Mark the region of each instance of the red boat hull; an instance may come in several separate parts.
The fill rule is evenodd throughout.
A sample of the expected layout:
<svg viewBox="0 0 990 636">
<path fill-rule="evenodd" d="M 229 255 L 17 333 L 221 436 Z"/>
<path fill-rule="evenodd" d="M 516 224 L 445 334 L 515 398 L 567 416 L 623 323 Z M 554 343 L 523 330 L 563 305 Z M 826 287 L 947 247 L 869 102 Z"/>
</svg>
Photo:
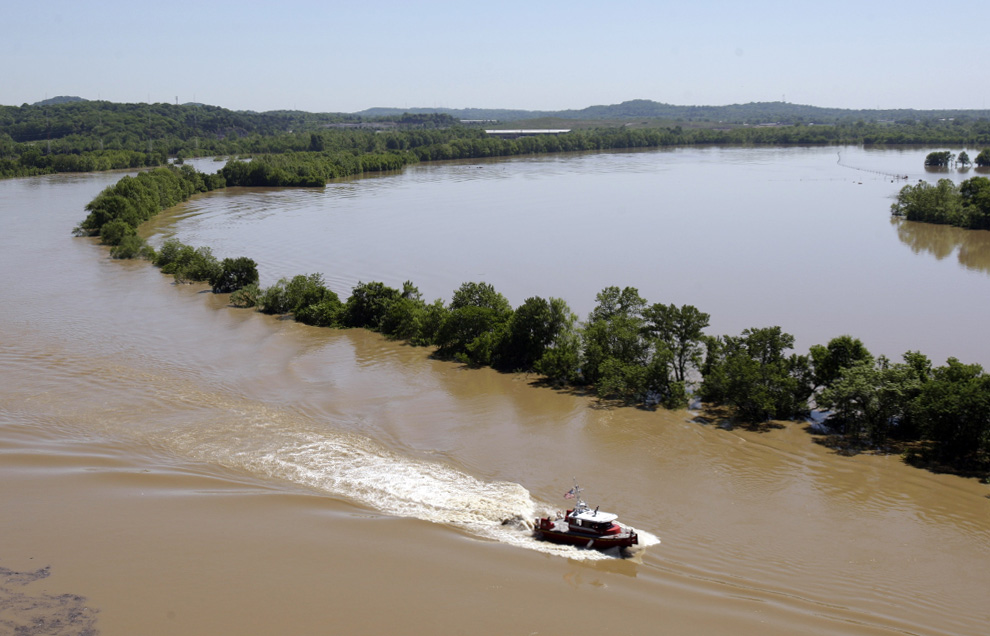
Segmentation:
<svg viewBox="0 0 990 636">
<path fill-rule="evenodd" d="M 534 530 L 534 534 L 537 538 L 555 543 L 597 549 L 605 549 L 617 547 L 622 548 L 627 548 L 638 544 L 638 537 L 636 533 L 630 530 L 615 534 L 609 534 L 605 535 L 576 531 L 569 528 L 566 523 L 560 523 L 548 518 L 542 518 L 537 520 Z"/>
</svg>

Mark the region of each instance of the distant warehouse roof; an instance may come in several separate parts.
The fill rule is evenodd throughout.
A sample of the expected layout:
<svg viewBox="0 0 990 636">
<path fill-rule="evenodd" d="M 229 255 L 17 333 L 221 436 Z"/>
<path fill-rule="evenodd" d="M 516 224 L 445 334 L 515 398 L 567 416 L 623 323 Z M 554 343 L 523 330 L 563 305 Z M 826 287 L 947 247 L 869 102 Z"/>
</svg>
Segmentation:
<svg viewBox="0 0 990 636">
<path fill-rule="evenodd" d="M 504 130 L 485 130 L 486 134 L 506 138 L 516 138 L 525 136 L 548 135 L 557 135 L 571 132 L 571 129 L 519 129 L 511 130 L 508 129 Z"/>
</svg>

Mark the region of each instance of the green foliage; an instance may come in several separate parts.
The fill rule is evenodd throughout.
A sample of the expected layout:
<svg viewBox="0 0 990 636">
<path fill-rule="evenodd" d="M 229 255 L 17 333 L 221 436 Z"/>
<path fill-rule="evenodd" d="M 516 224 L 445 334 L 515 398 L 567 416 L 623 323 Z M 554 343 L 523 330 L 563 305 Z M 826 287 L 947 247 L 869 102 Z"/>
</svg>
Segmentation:
<svg viewBox="0 0 990 636">
<path fill-rule="evenodd" d="M 280 314 L 293 313 L 299 322 L 320 326 L 340 326 L 343 308 L 336 293 L 325 287 L 322 274 L 316 273 L 308 275 L 298 275 L 290 279 L 282 278 L 272 286 L 261 291 L 256 299 L 259 310 L 267 314 Z"/>
<path fill-rule="evenodd" d="M 686 380 L 688 368 L 700 366 L 703 349 L 704 329 L 708 327 L 710 316 L 691 305 L 685 305 L 679 308 L 673 304 L 667 305 L 657 303 L 646 309 L 643 314 L 646 322 L 645 329 L 649 336 L 659 339 L 672 356 L 671 364 L 675 380 L 683 384 Z"/>
<path fill-rule="evenodd" d="M 816 387 L 829 387 L 838 379 L 844 369 L 858 363 L 872 363 L 873 357 L 860 340 L 848 335 L 844 335 L 831 339 L 827 346 L 813 345 L 810 349 L 810 355 L 813 368 L 813 377 Z"/>
<path fill-rule="evenodd" d="M 963 364 L 951 357 L 943 367 L 933 368 L 928 358 L 917 352 L 907 352 L 903 363 L 893 364 L 883 357 L 876 361 L 862 360 L 842 369 L 835 381 L 818 396 L 818 405 L 831 411 L 827 421 L 832 428 L 856 440 L 865 439 L 874 444 L 881 444 L 891 437 L 908 440 L 921 439 L 931 443 L 929 459 L 961 467 L 981 467 L 985 470 L 990 464 L 990 378 L 979 365 Z"/>
<path fill-rule="evenodd" d="M 189 252 L 193 252 L 194 248 L 188 246 L 173 238 L 165 240 L 163 244 L 157 253 L 154 262 L 156 266 L 162 269 L 163 273 L 169 274 L 174 273 L 174 268 L 173 263 L 177 263 L 180 259 L 189 257 Z"/>
<path fill-rule="evenodd" d="M 923 181 L 913 186 L 909 185 L 903 187 L 891 207 L 892 214 L 913 221 L 952 225 L 972 229 L 990 229 L 990 180 L 985 177 L 973 177 L 957 186 L 949 179 L 940 179 L 935 186 Z"/>
<path fill-rule="evenodd" d="M 986 455 L 990 450 L 990 378 L 978 364 L 966 365 L 951 357 L 945 366 L 935 369 L 931 379 L 923 384 L 917 398 L 917 415 L 923 433 L 935 443 L 935 455 L 938 460 L 956 463 L 987 461 Z"/>
<path fill-rule="evenodd" d="M 126 224 L 134 228 L 166 209 L 186 200 L 192 194 L 223 186 L 222 180 L 207 177 L 186 166 L 180 168 L 168 167 L 140 173 L 135 177 L 126 176 L 102 192 L 85 207 L 89 214 L 79 226 L 85 233 L 100 234 L 104 226 L 115 221 Z"/>
<path fill-rule="evenodd" d="M 726 336 L 706 339 L 707 354 L 702 370 L 703 382 L 699 390 L 700 396 L 707 402 L 726 404 L 735 407 L 741 419 L 752 422 L 760 422 L 770 419 L 789 419 L 807 412 L 809 398 L 812 392 L 810 365 L 806 356 L 785 356 L 784 352 L 793 347 L 793 337 L 776 327 L 744 330 L 739 337 Z"/>
<path fill-rule="evenodd" d="M 358 154 L 349 151 L 331 152 L 299 152 L 295 153 L 257 156 L 250 161 L 229 161 L 220 172 L 228 186 L 263 187 L 323 187 L 328 180 L 368 172 L 397 170 L 418 160 L 413 154 L 390 152 L 366 152 Z"/>
<path fill-rule="evenodd" d="M 221 265 L 213 255 L 211 249 L 207 247 L 196 248 L 182 243 L 176 239 L 168 239 L 163 244 L 161 248 L 155 255 L 153 260 L 154 264 L 160 268 L 163 273 L 173 275 L 177 282 L 204 282 L 218 279 L 222 271 Z"/>
<path fill-rule="evenodd" d="M 965 215 L 966 227 L 974 229 L 990 229 L 990 180 L 986 177 L 974 177 L 963 182 L 959 186 L 959 193 Z"/>
<path fill-rule="evenodd" d="M 598 378 L 595 388 L 596 395 L 601 399 L 614 398 L 622 400 L 628 403 L 633 403 L 641 401 L 646 388 L 647 378 L 647 368 L 640 364 L 626 363 L 616 358 L 607 358 L 597 367 Z"/>
<path fill-rule="evenodd" d="M 422 313 L 417 319 L 419 328 L 418 335 L 412 339 L 412 344 L 423 346 L 439 344 L 439 335 L 450 314 L 450 312 L 441 299 L 436 299 L 432 304 L 426 305 L 423 309 Z"/>
<path fill-rule="evenodd" d="M 586 382 L 594 384 L 602 377 L 602 366 L 609 358 L 613 358 L 625 364 L 645 363 L 648 350 L 646 344 L 640 335 L 643 324 L 641 313 L 647 302 L 640 297 L 637 288 L 627 287 L 621 290 L 615 285 L 601 291 L 596 297 L 598 303 L 589 316 L 589 320 L 582 331 L 583 351 L 582 374 Z"/>
<path fill-rule="evenodd" d="M 979 167 L 990 167 L 990 148 L 986 148 L 979 153 L 975 159 L 975 164 Z"/>
<path fill-rule="evenodd" d="M 498 315 L 507 318 L 512 311 L 511 305 L 505 297 L 494 289 L 492 285 L 484 282 L 466 282 L 461 285 L 459 289 L 454 292 L 450 305 L 451 311 L 467 307 L 476 307 L 489 309 Z"/>
<path fill-rule="evenodd" d="M 555 341 L 545 350 L 543 355 L 534 363 L 534 370 L 546 377 L 549 382 L 555 385 L 573 384 L 579 380 L 579 374 L 581 350 L 581 340 L 573 325 L 562 331 Z"/>
<path fill-rule="evenodd" d="M 221 272 L 221 265 L 213 255 L 211 249 L 207 247 L 200 247 L 182 252 L 180 260 L 174 263 L 173 272 L 176 282 L 206 282 L 218 278 Z"/>
<path fill-rule="evenodd" d="M 142 239 L 135 234 L 130 234 L 122 237 L 118 244 L 111 248 L 110 254 L 113 259 L 132 259 L 140 257 L 147 257 L 152 256 L 153 252 Z"/>
<path fill-rule="evenodd" d="M 116 219 L 103 225 L 100 232 L 101 243 L 106 245 L 115 246 L 119 245 L 125 237 L 136 236 L 136 229 L 131 225 L 123 220 Z"/>
<path fill-rule="evenodd" d="M 682 376 L 677 376 L 678 368 L 685 368 L 693 358 L 702 325 L 707 325 L 708 316 L 689 306 L 679 309 L 658 304 L 647 309 L 647 303 L 635 288 L 627 287 L 623 289 L 613 286 L 605 289 L 596 296 L 598 303 L 581 332 L 582 342 L 581 373 L 584 381 L 595 385 L 596 394 L 601 398 L 616 398 L 626 402 L 661 403 L 672 408 L 680 408 L 687 405 L 686 384 Z"/>
<path fill-rule="evenodd" d="M 213 293 L 231 293 L 249 285 L 258 285 L 259 275 L 255 261 L 246 257 L 224 258 L 217 275 L 209 280 Z"/>
<path fill-rule="evenodd" d="M 326 294 L 317 302 L 300 307 L 295 314 L 296 320 L 305 324 L 322 327 L 343 327 L 344 306 L 334 292 L 327 290 Z"/>
<path fill-rule="evenodd" d="M 381 331 L 384 322 L 393 304 L 402 298 L 402 293 L 398 290 L 387 286 L 380 282 L 359 283 L 353 289 L 351 295 L 347 300 L 344 319 L 347 326 L 367 328 L 374 331 Z"/>
<path fill-rule="evenodd" d="M 487 283 L 468 282 L 463 284 L 454 293 L 448 310 L 434 337 L 434 342 L 438 347 L 436 353 L 438 357 L 456 359 L 475 366 L 484 365 L 501 366 L 500 354 L 509 335 L 509 322 L 513 315 L 513 311 L 507 299 Z"/>
<path fill-rule="evenodd" d="M 231 305 L 238 307 L 243 307 L 247 308 L 256 307 L 258 304 L 261 292 L 257 283 L 244 286 L 231 294 L 230 301 Z"/>
<path fill-rule="evenodd" d="M 577 318 L 562 299 L 552 298 L 548 301 L 538 297 L 532 297 L 525 300 L 523 304 L 513 313 L 508 325 L 508 333 L 499 356 L 499 367 L 508 370 L 532 370 L 545 355 L 550 348 L 569 332 L 573 332 Z"/>
<path fill-rule="evenodd" d="M 927 166 L 932 166 L 943 167 L 951 164 L 955 155 L 949 151 L 943 151 L 939 152 L 932 152 L 927 155 L 924 164 Z"/>
<path fill-rule="evenodd" d="M 391 338 L 402 340 L 415 344 L 429 344 L 432 339 L 422 337 L 423 327 L 426 316 L 427 307 L 421 299 L 401 296 L 388 306 L 380 326 L 380 331 Z"/>
<path fill-rule="evenodd" d="M 437 355 L 442 358 L 452 358 L 478 365 L 489 364 L 498 343 L 495 338 L 505 334 L 507 317 L 488 307 L 469 305 L 451 309 L 436 334 L 435 342 L 438 346 Z"/>
<path fill-rule="evenodd" d="M 865 437 L 875 444 L 884 443 L 896 425 L 907 420 L 911 410 L 910 401 L 918 394 L 921 384 L 916 368 L 906 363 L 892 364 L 882 355 L 876 362 L 870 359 L 861 359 L 841 369 L 835 380 L 817 398 L 819 407 L 832 411 L 828 419 L 829 425 L 854 438 Z"/>
</svg>

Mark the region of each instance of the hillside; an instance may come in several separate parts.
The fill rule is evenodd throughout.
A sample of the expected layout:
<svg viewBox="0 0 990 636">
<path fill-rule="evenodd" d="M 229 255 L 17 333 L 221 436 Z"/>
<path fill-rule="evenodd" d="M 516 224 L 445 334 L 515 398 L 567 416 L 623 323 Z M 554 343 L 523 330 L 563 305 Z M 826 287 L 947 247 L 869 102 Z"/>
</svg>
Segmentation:
<svg viewBox="0 0 990 636">
<path fill-rule="evenodd" d="M 801 123 L 874 122 L 889 122 L 912 123 L 921 120 L 956 119 L 990 119 L 990 110 L 916 110 L 910 109 L 866 110 L 852 110 L 820 107 L 782 102 L 764 102 L 718 106 L 690 106 L 674 105 L 645 100 L 630 100 L 619 104 L 590 106 L 579 110 L 545 111 L 470 108 L 460 109 L 438 108 L 372 108 L 353 114 L 364 117 L 378 117 L 404 113 L 445 113 L 459 119 L 494 120 L 506 122 L 546 118 L 570 120 L 607 120 L 654 119 L 689 122 L 718 122 L 744 124 L 778 123 L 787 124 Z"/>
</svg>

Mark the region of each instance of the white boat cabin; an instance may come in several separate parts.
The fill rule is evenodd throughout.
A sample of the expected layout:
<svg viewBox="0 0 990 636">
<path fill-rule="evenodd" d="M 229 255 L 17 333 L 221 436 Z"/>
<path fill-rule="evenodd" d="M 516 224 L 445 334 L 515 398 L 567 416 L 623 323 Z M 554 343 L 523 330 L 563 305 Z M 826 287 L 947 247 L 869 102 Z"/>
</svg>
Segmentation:
<svg viewBox="0 0 990 636">
<path fill-rule="evenodd" d="M 568 515 L 568 521 L 571 526 L 580 527 L 598 531 L 604 531 L 609 529 L 617 518 L 616 514 L 600 511 L 596 508 L 594 511 L 587 508 L 579 508 Z"/>
</svg>

